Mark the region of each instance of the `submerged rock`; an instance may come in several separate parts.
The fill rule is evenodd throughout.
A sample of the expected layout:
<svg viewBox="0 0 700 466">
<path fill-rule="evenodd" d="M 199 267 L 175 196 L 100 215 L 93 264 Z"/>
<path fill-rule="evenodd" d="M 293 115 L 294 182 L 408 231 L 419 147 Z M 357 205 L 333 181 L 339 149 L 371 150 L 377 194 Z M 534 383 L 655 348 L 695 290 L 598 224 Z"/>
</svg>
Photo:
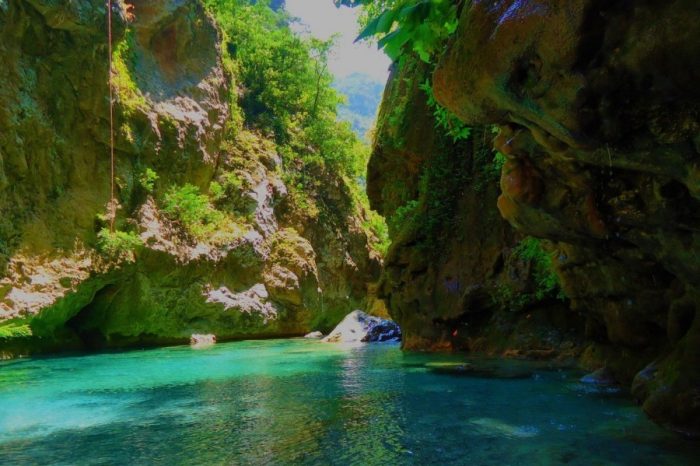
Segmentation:
<svg viewBox="0 0 700 466">
<path fill-rule="evenodd" d="M 324 342 L 337 343 L 376 342 L 397 341 L 401 341 L 401 331 L 399 326 L 393 321 L 369 315 L 359 310 L 355 310 L 346 316 L 343 320 L 328 336 L 323 339 Z"/>
<path fill-rule="evenodd" d="M 304 338 L 309 339 L 320 339 L 324 338 L 324 336 L 322 332 L 318 331 L 312 331 L 314 332 L 307 333 L 304 337 Z"/>
<path fill-rule="evenodd" d="M 426 368 L 433 372 L 446 374 L 486 378 L 515 379 L 530 378 L 533 373 L 526 368 L 507 365 L 481 364 L 469 362 L 434 362 L 425 364 Z"/>
<path fill-rule="evenodd" d="M 470 419 L 468 422 L 471 428 L 474 433 L 492 436 L 498 436 L 510 438 L 528 438 L 537 436 L 540 432 L 538 428 L 534 426 L 526 425 L 519 426 L 510 424 L 493 418 L 478 418 L 476 419 Z"/>
<path fill-rule="evenodd" d="M 603 367 L 582 377 L 579 381 L 583 383 L 599 385 L 604 386 L 617 385 L 617 382 L 612 373 L 607 367 Z"/>
</svg>

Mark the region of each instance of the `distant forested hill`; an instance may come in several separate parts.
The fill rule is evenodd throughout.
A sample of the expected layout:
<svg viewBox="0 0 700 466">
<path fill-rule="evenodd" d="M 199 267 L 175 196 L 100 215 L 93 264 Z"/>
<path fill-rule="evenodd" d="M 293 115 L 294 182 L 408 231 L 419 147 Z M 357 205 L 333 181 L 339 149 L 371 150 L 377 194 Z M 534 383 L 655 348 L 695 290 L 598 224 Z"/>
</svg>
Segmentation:
<svg viewBox="0 0 700 466">
<path fill-rule="evenodd" d="M 360 73 L 353 73 L 345 77 L 336 80 L 334 86 L 338 91 L 347 96 L 348 100 L 347 103 L 341 106 L 338 113 L 341 120 L 350 122 L 354 131 L 362 138 L 368 139 L 368 130 L 372 128 L 376 114 L 382 95 L 384 83 L 366 74 Z"/>
</svg>

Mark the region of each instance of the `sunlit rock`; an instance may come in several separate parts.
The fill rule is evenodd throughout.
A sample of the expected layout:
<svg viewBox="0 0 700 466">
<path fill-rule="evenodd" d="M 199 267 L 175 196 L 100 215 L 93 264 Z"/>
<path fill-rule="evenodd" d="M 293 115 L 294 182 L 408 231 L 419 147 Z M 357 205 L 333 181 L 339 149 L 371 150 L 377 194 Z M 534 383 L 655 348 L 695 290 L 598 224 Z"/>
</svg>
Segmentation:
<svg viewBox="0 0 700 466">
<path fill-rule="evenodd" d="M 401 337 L 401 331 L 398 325 L 392 321 L 369 315 L 359 310 L 355 310 L 346 316 L 343 320 L 328 336 L 323 339 L 324 342 L 337 343 L 376 342 L 396 341 L 400 341 Z"/>
<path fill-rule="evenodd" d="M 194 348 L 203 348 L 213 346 L 216 342 L 216 336 L 212 334 L 192 334 L 190 340 L 190 345 Z"/>
</svg>

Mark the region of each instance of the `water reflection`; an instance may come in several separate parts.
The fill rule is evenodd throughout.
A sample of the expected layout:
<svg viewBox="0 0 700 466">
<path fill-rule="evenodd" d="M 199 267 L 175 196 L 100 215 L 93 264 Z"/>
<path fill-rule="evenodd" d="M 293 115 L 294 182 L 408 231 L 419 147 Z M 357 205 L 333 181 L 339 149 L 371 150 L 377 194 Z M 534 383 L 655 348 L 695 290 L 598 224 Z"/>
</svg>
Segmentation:
<svg viewBox="0 0 700 466">
<path fill-rule="evenodd" d="M 402 442 L 404 435 L 405 416 L 401 403 L 401 394 L 405 390 L 403 373 L 389 373 L 375 369 L 383 367 L 386 362 L 381 360 L 387 353 L 380 351 L 372 352 L 360 348 L 348 353 L 341 363 L 341 383 L 343 394 L 339 414 L 342 424 L 341 434 L 339 440 L 339 455 L 338 459 L 341 463 L 368 464 L 387 464 L 396 463 L 397 457 L 407 451 Z"/>
</svg>

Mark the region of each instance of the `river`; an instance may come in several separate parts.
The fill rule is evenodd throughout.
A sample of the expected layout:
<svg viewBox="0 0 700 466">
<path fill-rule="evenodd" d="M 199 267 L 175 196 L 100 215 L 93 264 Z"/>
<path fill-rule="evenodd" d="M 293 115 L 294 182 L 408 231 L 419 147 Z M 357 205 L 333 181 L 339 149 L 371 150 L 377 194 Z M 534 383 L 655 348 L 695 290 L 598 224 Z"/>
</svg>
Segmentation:
<svg viewBox="0 0 700 466">
<path fill-rule="evenodd" d="M 203 350 L 179 347 L 13 360 L 0 363 L 0 464 L 102 465 L 334 464 L 349 465 L 435 465 L 623 464 L 636 465 L 695 464 L 696 445 L 656 427 L 630 400 L 615 390 L 595 388 L 579 382 L 579 372 L 524 366 L 514 362 L 489 362 L 506 368 L 495 373 L 514 378 L 459 376 L 432 371 L 430 363 L 462 360 L 465 356 L 403 353 L 395 343 L 347 347 L 300 339 L 224 343 Z"/>
</svg>

